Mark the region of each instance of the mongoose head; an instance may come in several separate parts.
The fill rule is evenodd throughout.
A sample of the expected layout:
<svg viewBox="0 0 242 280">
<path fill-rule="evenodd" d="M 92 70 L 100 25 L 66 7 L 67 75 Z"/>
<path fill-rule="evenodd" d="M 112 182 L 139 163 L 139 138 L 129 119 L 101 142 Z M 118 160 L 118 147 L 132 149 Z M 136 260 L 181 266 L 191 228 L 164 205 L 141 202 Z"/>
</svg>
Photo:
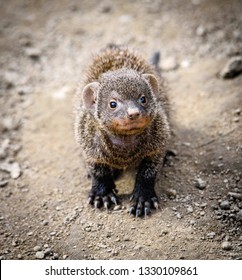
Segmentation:
<svg viewBox="0 0 242 280">
<path fill-rule="evenodd" d="M 115 135 L 133 135 L 142 133 L 151 123 L 156 110 L 156 104 L 155 100 L 159 90 L 157 79 L 151 74 L 141 74 L 134 70 L 126 69 L 120 69 L 122 70 L 110 71 L 102 75 L 99 81 L 90 83 L 83 88 L 82 97 L 84 106 L 98 121 L 102 128 Z"/>
</svg>

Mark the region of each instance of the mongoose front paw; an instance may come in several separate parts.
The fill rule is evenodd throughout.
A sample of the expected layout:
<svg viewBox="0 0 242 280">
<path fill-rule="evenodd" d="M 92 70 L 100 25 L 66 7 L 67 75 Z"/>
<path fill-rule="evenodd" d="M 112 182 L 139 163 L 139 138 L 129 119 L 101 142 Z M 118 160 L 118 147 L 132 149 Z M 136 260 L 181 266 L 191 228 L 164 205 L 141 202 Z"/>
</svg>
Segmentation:
<svg viewBox="0 0 242 280">
<path fill-rule="evenodd" d="M 146 195 L 142 195 L 138 196 L 134 195 L 132 195 L 130 199 L 131 201 L 130 211 L 129 212 L 137 217 L 146 216 L 150 214 L 151 212 L 151 208 L 159 209 L 158 208 L 158 200 L 156 196 L 155 195 L 150 197 Z"/>
<path fill-rule="evenodd" d="M 88 197 L 88 203 L 92 205 L 94 205 L 95 208 L 101 208 L 103 205 L 106 209 L 110 208 L 110 207 L 113 202 L 116 206 L 118 204 L 118 200 L 116 196 L 113 191 L 106 195 L 99 195 L 96 193 L 92 191 L 91 191 Z"/>
</svg>

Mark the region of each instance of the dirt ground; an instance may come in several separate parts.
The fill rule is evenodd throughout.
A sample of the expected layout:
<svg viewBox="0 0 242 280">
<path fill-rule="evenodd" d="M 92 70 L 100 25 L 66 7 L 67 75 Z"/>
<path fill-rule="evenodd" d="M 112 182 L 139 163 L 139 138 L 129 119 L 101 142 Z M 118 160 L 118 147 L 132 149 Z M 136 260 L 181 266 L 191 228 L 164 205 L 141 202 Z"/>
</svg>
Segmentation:
<svg viewBox="0 0 242 280">
<path fill-rule="evenodd" d="M 72 0 L 50 1 L 1 0 L 0 21 L 0 175 L 0 259 L 242 259 L 242 74 L 230 80 L 220 78 L 219 73 L 229 59 L 234 56 L 242 55 L 242 2 L 238 0 L 222 0 L 122 1 Z M 147 218 L 135 218 L 129 215 L 129 196 L 132 190 L 133 178 L 128 173 L 117 182 L 122 205 L 108 212 L 94 209 L 87 205 L 87 196 L 90 185 L 78 146 L 74 140 L 72 107 L 75 90 L 91 55 L 111 42 L 126 45 L 141 52 L 148 60 L 154 51 L 161 51 L 161 71 L 169 84 L 174 126 L 174 134 L 169 148 L 176 154 L 160 172 L 156 188 L 160 201 L 160 209 Z"/>
</svg>

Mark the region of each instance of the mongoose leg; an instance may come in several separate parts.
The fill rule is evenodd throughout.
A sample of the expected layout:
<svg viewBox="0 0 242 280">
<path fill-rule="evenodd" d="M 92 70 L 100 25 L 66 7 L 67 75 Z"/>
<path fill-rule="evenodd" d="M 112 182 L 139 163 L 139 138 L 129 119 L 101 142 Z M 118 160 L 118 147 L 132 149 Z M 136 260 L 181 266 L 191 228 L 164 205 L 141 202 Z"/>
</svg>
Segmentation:
<svg viewBox="0 0 242 280">
<path fill-rule="evenodd" d="M 158 199 L 154 190 L 157 171 L 157 163 L 151 159 L 145 157 L 142 161 L 139 167 L 138 172 L 136 176 L 136 180 L 134 189 L 130 200 L 131 200 L 130 214 L 134 214 L 137 217 L 144 215 L 146 216 L 151 213 L 151 208 L 158 208 Z"/>
<path fill-rule="evenodd" d="M 91 190 L 88 197 L 88 203 L 94 205 L 95 208 L 99 208 L 103 206 L 107 209 L 110 207 L 111 203 L 118 204 L 118 202 L 117 198 L 115 194 L 115 189 L 116 187 L 113 178 L 112 170 L 106 166 L 99 164 L 95 164 L 90 168 L 90 172 L 92 180 L 92 185 Z"/>
</svg>

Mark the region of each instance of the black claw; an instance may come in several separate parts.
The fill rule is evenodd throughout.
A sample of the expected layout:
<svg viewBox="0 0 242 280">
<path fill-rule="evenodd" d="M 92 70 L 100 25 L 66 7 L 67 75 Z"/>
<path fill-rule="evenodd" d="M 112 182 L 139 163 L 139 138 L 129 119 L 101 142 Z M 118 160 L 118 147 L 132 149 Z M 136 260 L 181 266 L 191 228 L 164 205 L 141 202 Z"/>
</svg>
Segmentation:
<svg viewBox="0 0 242 280">
<path fill-rule="evenodd" d="M 93 204 L 93 198 L 92 197 L 88 197 L 87 203 L 89 204 Z"/>
<path fill-rule="evenodd" d="M 96 197 L 95 201 L 94 202 L 94 207 L 96 208 L 100 208 L 101 206 L 101 204 L 100 197 Z"/>
<path fill-rule="evenodd" d="M 159 209 L 159 205 L 158 202 L 154 202 L 154 207 L 157 211 Z"/>
<path fill-rule="evenodd" d="M 151 199 L 153 203 L 153 206 L 157 211 L 159 207 L 158 201 L 156 197 L 154 197 Z"/>
<path fill-rule="evenodd" d="M 108 210 L 109 206 L 109 204 L 106 200 L 104 203 L 104 208 Z"/>
<path fill-rule="evenodd" d="M 129 214 L 130 212 L 130 215 L 134 215 L 135 213 L 135 208 L 136 207 L 132 206 L 130 208 Z"/>
<path fill-rule="evenodd" d="M 141 209 L 138 208 L 136 211 L 136 217 L 142 216 L 141 215 L 142 212 Z"/>
<path fill-rule="evenodd" d="M 116 205 L 118 204 L 118 201 L 115 195 L 111 193 L 109 196 L 112 202 Z"/>
<path fill-rule="evenodd" d="M 151 213 L 151 212 L 150 208 L 146 207 L 145 207 L 144 211 L 144 215 L 147 216 Z"/>
<path fill-rule="evenodd" d="M 150 208 L 150 203 L 146 201 L 145 203 L 144 214 L 145 216 L 149 215 L 151 211 Z"/>
</svg>

